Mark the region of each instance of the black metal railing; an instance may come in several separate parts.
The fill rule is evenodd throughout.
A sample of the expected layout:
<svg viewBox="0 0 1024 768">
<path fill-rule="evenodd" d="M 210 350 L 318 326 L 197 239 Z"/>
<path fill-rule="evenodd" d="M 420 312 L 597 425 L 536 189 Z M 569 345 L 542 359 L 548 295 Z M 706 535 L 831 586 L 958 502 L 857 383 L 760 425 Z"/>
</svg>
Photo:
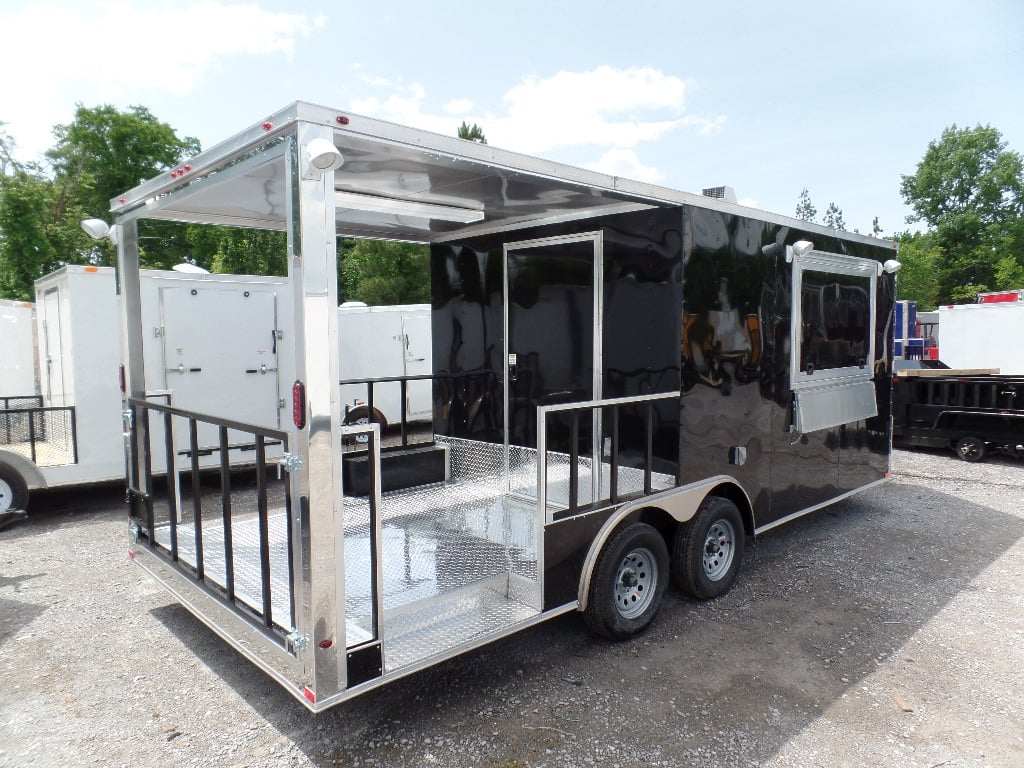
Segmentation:
<svg viewBox="0 0 1024 768">
<path fill-rule="evenodd" d="M 677 392 L 655 394 L 543 406 L 538 408 L 538 500 L 542 509 L 546 509 L 550 518 L 576 515 L 587 509 L 619 503 L 627 497 L 651 494 L 655 459 L 654 440 L 656 429 L 656 407 L 662 400 L 678 400 L 681 395 Z M 568 464 L 567 499 L 563 509 L 556 511 L 549 510 L 548 473 L 551 456 L 561 452 Z M 624 410 L 632 411 L 633 421 L 640 416 L 641 434 L 632 436 L 630 444 L 641 453 L 627 464 L 622 461 L 622 442 L 621 415 Z M 590 501 L 585 505 L 580 504 L 580 483 L 579 472 L 581 457 L 590 458 L 591 488 Z M 620 486 L 620 470 L 627 466 L 642 473 L 642 487 L 624 494 Z M 580 453 L 581 416 L 585 419 L 584 431 L 592 432 L 596 423 L 600 422 L 597 440 L 590 440 L 593 450 Z M 605 464 L 605 444 L 607 448 L 608 483 L 602 483 Z M 560 439 L 552 440 L 552 432 L 557 429 L 561 434 Z M 678 421 L 678 409 L 674 409 L 674 419 Z"/>
<path fill-rule="evenodd" d="M 338 382 L 343 386 L 355 385 L 365 387 L 365 400 L 350 408 L 346 416 L 357 409 L 365 408 L 367 420 L 373 420 L 376 403 L 380 401 L 378 386 L 399 384 L 400 414 L 399 419 L 401 447 L 409 447 L 410 423 L 408 409 L 410 382 L 432 381 L 430 420 L 439 415 L 444 423 L 445 434 L 457 436 L 497 429 L 496 421 L 501 410 L 493 403 L 496 374 L 490 370 L 441 373 L 388 377 L 345 379 Z"/>
<path fill-rule="evenodd" d="M 76 409 L 72 406 L 44 407 L 42 396 L 0 396 L 0 445 L 29 459 L 38 466 L 54 466 L 78 463 Z"/>
<path fill-rule="evenodd" d="M 141 541 L 153 552 L 285 645 L 295 616 L 295 601 L 293 588 L 292 507 L 288 481 L 278 479 L 273 511 L 267 470 L 280 464 L 267 458 L 267 447 L 279 445 L 287 452 L 288 433 L 201 414 L 132 397 L 127 403 L 131 416 L 130 465 L 141 468 L 140 482 L 130 482 L 131 514 Z M 286 573 L 277 572 L 277 585 L 271 555 L 272 543 L 271 518 L 282 513 Z M 162 466 L 154 467 L 152 418 L 162 426 Z M 243 467 L 255 473 L 255 489 L 236 487 L 233 471 Z M 276 614 L 275 590 L 286 589 L 288 618 Z M 178 447 L 175 443 L 175 424 L 187 425 L 187 446 Z M 202 446 L 200 431 L 216 430 L 216 443 Z M 255 546 L 239 544 L 240 533 L 255 534 Z M 216 490 L 204 490 L 203 477 L 217 477 Z M 155 477 L 164 477 L 163 497 L 157 497 Z M 188 504 L 181 500 L 180 489 L 188 488 Z M 243 584 L 239 577 L 240 570 L 249 576 Z M 177 460 L 187 458 L 187 467 L 180 467 Z M 216 455 L 216 461 L 203 461 Z M 186 482 L 177 485 L 184 474 Z"/>
<path fill-rule="evenodd" d="M 421 375 L 349 379 L 344 379 L 339 382 L 341 386 L 353 385 L 365 386 L 366 398 L 364 402 L 357 405 L 352 410 L 365 407 L 368 421 L 374 421 L 375 405 L 375 393 L 377 385 L 398 383 L 400 392 L 400 424 L 401 446 L 407 447 L 409 442 L 408 393 L 409 382 L 420 381 L 432 381 L 435 377 L 430 374 Z"/>
</svg>

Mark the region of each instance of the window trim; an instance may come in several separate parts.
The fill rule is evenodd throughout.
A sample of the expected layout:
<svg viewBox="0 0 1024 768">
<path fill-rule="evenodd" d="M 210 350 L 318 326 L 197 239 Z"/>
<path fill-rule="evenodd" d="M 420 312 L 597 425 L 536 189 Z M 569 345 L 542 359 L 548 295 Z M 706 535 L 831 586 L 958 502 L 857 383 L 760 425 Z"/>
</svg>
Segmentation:
<svg viewBox="0 0 1024 768">
<path fill-rule="evenodd" d="M 792 263 L 792 303 L 790 345 L 790 386 L 793 391 L 816 389 L 826 386 L 834 387 L 872 380 L 876 347 L 877 277 L 881 274 L 882 265 L 874 260 L 813 250 L 803 250 L 789 245 L 786 260 Z M 865 365 L 825 369 L 809 374 L 801 369 L 800 360 L 803 323 L 803 275 L 804 271 L 811 271 L 868 278 L 870 288 L 868 346 L 865 356 Z"/>
</svg>

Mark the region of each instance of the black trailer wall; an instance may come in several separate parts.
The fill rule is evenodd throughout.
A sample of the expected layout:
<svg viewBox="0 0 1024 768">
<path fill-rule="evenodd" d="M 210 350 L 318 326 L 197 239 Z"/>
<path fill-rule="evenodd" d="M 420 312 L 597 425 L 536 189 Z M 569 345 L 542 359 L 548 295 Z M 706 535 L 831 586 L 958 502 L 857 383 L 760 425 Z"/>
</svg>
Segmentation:
<svg viewBox="0 0 1024 768">
<path fill-rule="evenodd" d="M 884 261 L 895 256 L 891 249 L 695 206 L 634 212 L 491 235 L 462 242 L 432 246 L 433 358 L 439 379 L 435 389 L 435 433 L 501 442 L 505 402 L 503 249 L 505 243 L 599 231 L 603 233 L 603 398 L 682 389 L 682 408 L 660 404 L 655 445 L 659 471 L 678 475 L 680 485 L 722 473 L 737 477 L 752 498 L 758 527 L 883 477 L 888 467 L 893 280 L 888 274 L 879 278 L 876 311 L 876 359 L 872 361 L 879 411 L 875 418 L 803 435 L 790 433 L 792 397 L 789 366 L 792 293 L 791 265 L 785 261 L 785 246 L 809 239 L 818 250 Z M 567 333 L 566 327 L 537 326 L 537 335 Z M 640 440 L 626 419 L 623 438 Z"/>
<path fill-rule="evenodd" d="M 682 236 L 680 208 L 663 208 L 509 232 L 454 244 L 433 245 L 431 253 L 433 356 L 438 383 L 435 389 L 435 433 L 501 443 L 505 403 L 504 364 L 503 244 L 600 231 L 603 237 L 603 338 L 602 342 L 603 398 L 679 390 L 680 382 L 679 337 L 681 330 Z M 664 403 L 658 407 L 655 440 L 656 470 L 675 475 L 678 449 L 678 414 L 674 406 Z M 539 324 L 527 331 L 538 335 L 537 346 L 544 346 L 541 337 L 570 333 L 579 322 L 593 323 L 584 309 L 574 316 L 570 291 L 564 316 L 555 324 Z M 625 464 L 631 451 L 641 455 L 639 418 L 624 414 L 621 427 Z M 552 271 L 536 279 L 558 285 L 569 279 Z M 517 295 L 515 301 L 528 304 L 530 299 Z"/>
<path fill-rule="evenodd" d="M 683 399 L 680 439 L 680 483 L 686 483 L 722 473 L 736 477 L 751 496 L 757 527 L 828 500 L 884 476 L 888 466 L 889 384 L 891 371 L 893 280 L 886 274 L 878 282 L 874 375 L 879 409 L 878 417 L 804 435 L 791 434 L 790 356 L 792 307 L 792 269 L 785 259 L 785 246 L 809 239 L 818 250 L 884 261 L 893 257 L 893 250 L 688 205 L 684 210 L 684 327 L 681 347 Z"/>
</svg>

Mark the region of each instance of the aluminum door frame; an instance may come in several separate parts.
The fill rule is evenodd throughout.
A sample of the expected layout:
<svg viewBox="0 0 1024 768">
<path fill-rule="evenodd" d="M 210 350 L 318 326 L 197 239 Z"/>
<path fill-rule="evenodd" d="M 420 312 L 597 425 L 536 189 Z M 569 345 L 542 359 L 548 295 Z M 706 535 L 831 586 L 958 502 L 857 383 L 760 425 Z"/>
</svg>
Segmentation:
<svg viewBox="0 0 1024 768">
<path fill-rule="evenodd" d="M 550 237 L 504 243 L 503 248 L 503 375 L 503 488 L 505 493 L 510 493 L 510 439 L 509 398 L 510 387 L 509 364 L 509 285 L 508 260 L 510 252 L 561 244 L 585 242 L 593 242 L 593 301 L 592 400 L 601 400 L 603 388 L 603 231 L 596 230 L 572 235 Z M 600 471 L 601 417 L 596 411 L 593 416 L 591 449 L 592 465 L 592 498 L 599 498 Z M 539 434 L 543 425 L 538 423 L 538 445 L 542 442 Z M 538 487 L 538 499 L 542 496 Z M 542 517 L 545 511 L 539 510 Z M 543 480 L 538 477 L 538 484 Z"/>
</svg>

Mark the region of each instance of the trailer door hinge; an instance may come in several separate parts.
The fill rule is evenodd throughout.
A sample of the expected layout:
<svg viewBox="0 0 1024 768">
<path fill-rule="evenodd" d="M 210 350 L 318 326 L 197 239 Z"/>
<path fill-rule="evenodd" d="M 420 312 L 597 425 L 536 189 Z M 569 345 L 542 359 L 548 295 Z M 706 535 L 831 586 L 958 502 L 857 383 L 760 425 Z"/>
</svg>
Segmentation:
<svg viewBox="0 0 1024 768">
<path fill-rule="evenodd" d="M 278 459 L 278 463 L 285 471 L 290 473 L 296 471 L 303 463 L 302 459 L 296 454 L 286 452 Z"/>
<path fill-rule="evenodd" d="M 296 630 L 287 635 L 285 639 L 287 648 L 295 655 L 305 652 L 307 645 L 307 638 Z"/>
<path fill-rule="evenodd" d="M 159 338 L 163 337 L 165 333 L 165 329 L 162 327 L 154 327 L 154 337 Z"/>
<path fill-rule="evenodd" d="M 133 427 L 133 411 L 130 409 L 126 409 L 122 411 L 122 419 L 126 428 L 129 430 Z"/>
</svg>

